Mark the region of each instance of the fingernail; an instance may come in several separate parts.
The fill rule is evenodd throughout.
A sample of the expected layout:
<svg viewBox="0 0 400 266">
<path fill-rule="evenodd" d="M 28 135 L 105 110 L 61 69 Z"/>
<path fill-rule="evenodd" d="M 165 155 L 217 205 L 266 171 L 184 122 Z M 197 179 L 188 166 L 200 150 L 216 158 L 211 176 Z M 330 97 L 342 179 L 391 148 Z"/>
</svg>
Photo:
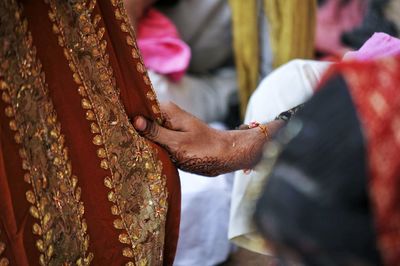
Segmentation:
<svg viewBox="0 0 400 266">
<path fill-rule="evenodd" d="M 140 131 L 144 131 L 146 128 L 146 123 L 147 123 L 145 119 L 143 117 L 139 116 L 134 119 L 134 125 L 136 129 Z"/>
</svg>

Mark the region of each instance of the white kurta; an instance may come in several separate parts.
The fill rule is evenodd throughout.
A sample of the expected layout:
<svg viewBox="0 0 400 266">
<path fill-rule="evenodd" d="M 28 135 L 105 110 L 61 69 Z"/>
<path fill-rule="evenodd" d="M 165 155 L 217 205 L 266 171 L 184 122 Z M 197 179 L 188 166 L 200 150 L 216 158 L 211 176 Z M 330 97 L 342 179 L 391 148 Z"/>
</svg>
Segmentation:
<svg viewBox="0 0 400 266">
<path fill-rule="evenodd" d="M 245 123 L 256 121 L 263 123 L 270 122 L 279 114 L 303 103 L 311 97 L 313 92 L 330 63 L 307 60 L 294 60 L 284 65 L 277 69 L 264 79 L 252 96 L 248 105 L 245 119 Z M 235 173 L 235 177 L 232 198 L 229 229 L 229 239 L 237 245 L 258 253 L 268 254 L 268 250 L 262 238 L 257 232 L 255 227 L 252 222 L 253 209 L 261 191 L 266 178 L 254 170 L 250 174 L 246 175 L 241 171 Z"/>
</svg>

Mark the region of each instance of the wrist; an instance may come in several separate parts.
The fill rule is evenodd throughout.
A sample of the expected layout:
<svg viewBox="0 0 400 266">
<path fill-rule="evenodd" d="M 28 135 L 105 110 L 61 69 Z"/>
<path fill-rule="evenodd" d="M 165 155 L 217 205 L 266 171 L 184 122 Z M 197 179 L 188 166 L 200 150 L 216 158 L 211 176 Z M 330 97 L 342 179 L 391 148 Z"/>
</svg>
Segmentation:
<svg viewBox="0 0 400 266">
<path fill-rule="evenodd" d="M 225 156 L 229 158 L 232 162 L 233 170 L 236 170 L 252 168 L 259 160 L 261 156 L 264 145 L 268 140 L 265 134 L 259 127 L 245 130 L 236 130 L 228 131 L 225 140 Z"/>
<path fill-rule="evenodd" d="M 225 139 L 230 141 L 226 145 L 227 156 L 230 156 L 230 158 L 234 158 L 236 170 L 243 169 L 251 169 L 258 163 L 261 158 L 264 146 L 266 142 L 270 140 L 273 135 L 286 123 L 280 120 L 276 120 L 264 125 L 259 125 L 253 128 L 242 130 L 238 130 L 228 131 L 229 136 Z"/>
</svg>

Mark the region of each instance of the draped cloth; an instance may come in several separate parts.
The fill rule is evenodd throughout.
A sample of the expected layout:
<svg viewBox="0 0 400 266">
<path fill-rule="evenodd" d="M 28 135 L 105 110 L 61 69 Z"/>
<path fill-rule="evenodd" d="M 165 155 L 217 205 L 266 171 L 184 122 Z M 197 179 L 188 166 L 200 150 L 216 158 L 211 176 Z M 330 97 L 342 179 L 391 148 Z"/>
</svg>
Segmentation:
<svg viewBox="0 0 400 266">
<path fill-rule="evenodd" d="M 315 0 L 264 0 L 263 2 L 265 11 L 270 29 L 270 36 L 269 36 L 273 54 L 273 66 L 277 67 L 293 59 L 297 58 L 308 59 L 313 58 L 314 52 L 314 41 L 316 17 L 317 4 Z M 259 17 L 262 4 L 256 0 L 249 1 L 235 0 L 230 0 L 232 12 L 234 43 L 235 60 L 238 73 L 239 92 L 240 98 L 242 115 L 245 112 L 248 100 L 251 94 L 257 86 L 260 78 L 259 75 L 260 62 L 261 58 L 260 52 L 259 23 L 258 17 Z"/>
<path fill-rule="evenodd" d="M 317 8 L 317 4 L 315 0 L 288 0 L 284 1 L 278 0 L 264 0 L 264 7 L 271 29 L 271 43 L 274 56 L 274 67 L 277 67 L 295 58 L 310 59 L 314 57 L 314 42 L 316 18 Z"/>
<path fill-rule="evenodd" d="M 0 2 L 0 253 L 0 263 L 15 265 L 62 265 L 66 264 L 89 265 L 172 265 L 178 238 L 180 212 L 180 186 L 177 172 L 165 150 L 141 137 L 131 124 L 131 118 L 139 114 L 162 123 L 159 106 L 139 53 L 134 35 L 128 21 L 122 0 L 87 1 L 83 0 L 69 1 L 59 0 L 29 1 L 6 0 Z"/>
<path fill-rule="evenodd" d="M 336 65 L 331 69 L 326 82 L 298 115 L 282 132 L 286 140 L 278 137 L 274 148 L 276 161 L 273 167 L 269 164 L 270 174 L 256 211 L 256 220 L 261 230 L 276 247 L 284 257 L 288 250 L 305 264 L 319 265 L 327 263 L 337 265 L 357 264 L 368 265 L 398 265 L 400 261 L 399 245 L 400 235 L 400 174 L 400 162 L 397 155 L 400 151 L 399 126 L 400 95 L 397 90 L 400 79 L 400 60 L 398 56 L 377 61 L 344 63 Z"/>
<path fill-rule="evenodd" d="M 247 124 L 253 121 L 259 121 L 263 123 L 272 121 L 277 115 L 298 105 L 303 103 L 311 97 L 324 75 L 326 71 L 333 63 L 321 62 L 309 60 L 293 60 L 277 69 L 262 81 L 259 86 L 250 99 L 246 114 L 245 121 Z M 232 198 L 229 231 L 228 237 L 231 241 L 240 246 L 256 252 L 265 253 L 269 252 L 255 226 L 252 217 L 256 202 L 260 195 L 261 191 L 260 189 L 266 180 L 266 175 L 262 168 L 258 168 L 249 174 L 245 174 L 242 170 L 235 173 L 235 177 Z M 365 61 L 376 60 L 380 58 L 399 56 L 398 44 L 399 40 L 383 33 L 376 33 L 366 42 L 360 50 L 348 53 L 345 58 L 350 60 Z"/>
<path fill-rule="evenodd" d="M 250 99 L 244 123 L 249 124 L 253 121 L 258 121 L 265 123 L 272 121 L 281 113 L 297 106 L 305 102 L 313 95 L 314 91 L 326 70 L 330 67 L 331 63 L 308 60 L 294 60 L 275 70 L 261 82 L 259 86 Z M 236 171 L 235 176 L 232 197 L 228 237 L 235 244 L 255 252 L 266 254 L 270 254 L 271 250 L 266 245 L 254 224 L 252 218 L 256 202 L 260 195 L 262 186 L 265 181 L 264 171 L 256 169 L 247 174 L 242 171 Z"/>
<path fill-rule="evenodd" d="M 368 179 L 368 191 L 374 216 L 375 229 L 377 236 L 377 246 L 385 265 L 398 265 L 400 261 L 399 245 L 400 237 L 400 161 L 396 156 L 400 151 L 400 140 L 399 136 L 400 124 L 400 119 L 398 115 L 400 108 L 400 96 L 398 89 L 400 78 L 400 56 L 365 64 L 344 64 L 338 66 L 339 71 L 343 74 L 349 85 L 349 90 L 360 118 L 365 137 L 367 149 Z"/>
</svg>

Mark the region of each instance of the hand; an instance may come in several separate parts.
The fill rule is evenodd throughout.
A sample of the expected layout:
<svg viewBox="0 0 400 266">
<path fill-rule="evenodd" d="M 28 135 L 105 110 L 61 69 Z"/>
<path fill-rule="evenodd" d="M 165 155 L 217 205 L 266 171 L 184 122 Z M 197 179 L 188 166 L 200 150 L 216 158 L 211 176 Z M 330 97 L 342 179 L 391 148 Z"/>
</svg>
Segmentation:
<svg viewBox="0 0 400 266">
<path fill-rule="evenodd" d="M 213 176 L 241 169 L 251 168 L 257 163 L 261 156 L 263 145 L 268 140 L 259 128 L 244 130 L 223 131 L 214 129 L 208 126 L 200 120 L 181 109 L 173 103 L 161 104 L 161 109 L 164 115 L 167 120 L 166 127 L 162 127 L 155 122 L 149 121 L 142 117 L 136 117 L 134 120 L 134 127 L 147 138 L 160 144 L 168 150 L 173 160 L 180 169 L 197 174 L 209 176 Z M 271 135 L 282 126 L 282 122 L 275 121 L 267 125 Z"/>
</svg>

